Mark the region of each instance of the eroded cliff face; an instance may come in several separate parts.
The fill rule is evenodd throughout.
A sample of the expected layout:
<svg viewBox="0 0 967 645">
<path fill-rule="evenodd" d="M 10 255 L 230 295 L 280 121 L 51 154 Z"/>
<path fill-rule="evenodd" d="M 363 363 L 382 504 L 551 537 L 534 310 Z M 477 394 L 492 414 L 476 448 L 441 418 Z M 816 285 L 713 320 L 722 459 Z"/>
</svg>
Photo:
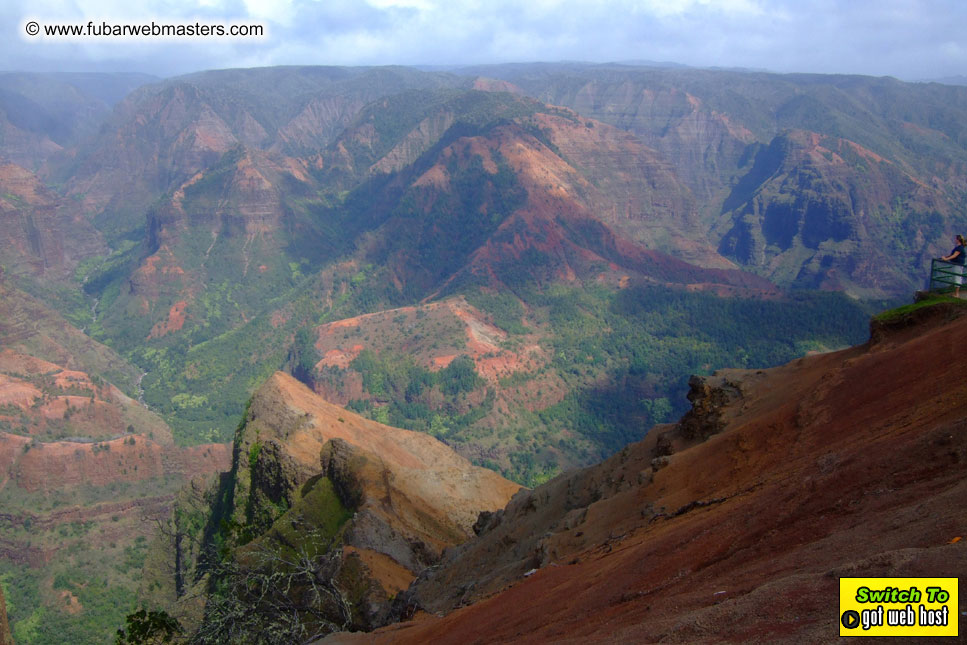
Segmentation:
<svg viewBox="0 0 967 645">
<path fill-rule="evenodd" d="M 963 108 L 963 96 L 938 85 L 906 97 L 906 87 L 893 79 L 856 78 L 831 80 L 829 86 L 819 77 L 778 77 L 722 71 L 573 66 L 566 69 L 508 66 L 488 70 L 535 97 L 631 132 L 672 167 L 677 178 L 691 190 L 706 236 L 725 257 L 780 284 L 849 291 L 862 297 L 904 293 L 915 287 L 924 261 L 942 251 L 937 242 L 951 237 L 958 225 L 954 204 L 958 203 L 963 181 L 955 169 L 963 166 L 962 151 L 947 148 L 947 141 L 955 139 L 961 118 L 936 119 L 927 115 Z M 922 152 L 939 144 L 936 158 Z"/>
<path fill-rule="evenodd" d="M 229 529 L 218 538 L 232 547 L 232 557 L 243 570 L 255 571 L 267 561 L 306 557 L 317 564 L 321 581 L 339 590 L 333 597 L 344 598 L 344 603 L 321 603 L 313 610 L 335 626 L 370 629 L 387 621 L 391 598 L 407 587 L 420 571 L 438 562 L 444 550 L 468 539 L 479 512 L 499 510 L 520 487 L 491 471 L 475 466 L 429 435 L 384 426 L 329 403 L 288 375 L 276 373 L 254 395 L 237 438 L 231 476 L 222 483 L 221 499 L 227 502 L 206 521 Z M 175 561 L 184 563 L 181 580 L 197 580 L 204 567 L 192 568 L 199 553 L 176 549 Z M 255 605 L 254 613 L 266 609 Z"/>
<path fill-rule="evenodd" d="M 86 258 L 104 253 L 106 248 L 101 235 L 84 215 L 76 202 L 58 195 L 46 187 L 35 174 L 15 164 L 0 163 L 0 258 L 11 273 L 57 280 L 69 277 L 79 262 Z"/>
<path fill-rule="evenodd" d="M 479 510 L 494 509 L 520 487 L 486 469 L 475 467 L 439 441 L 425 434 L 390 427 L 371 421 L 323 400 L 294 378 L 279 371 L 253 397 L 236 451 L 240 456 L 251 454 L 255 445 L 260 445 L 255 463 L 259 464 L 261 452 L 279 454 L 279 460 L 266 460 L 280 463 L 279 491 L 290 491 L 322 471 L 321 454 L 330 455 L 323 460 L 332 468 L 335 462 L 345 462 L 332 456 L 340 451 L 323 450 L 331 440 L 339 439 L 356 448 L 346 450 L 374 455 L 382 461 L 385 469 L 392 470 L 396 487 L 414 502 L 426 503 L 426 512 L 437 515 L 440 522 L 467 536 Z M 255 490 L 276 502 L 280 500 L 271 485 L 254 485 L 249 490 L 240 476 L 235 495 L 238 500 Z M 249 469 L 256 481 L 266 469 Z M 239 462 L 243 472 L 249 464 Z M 365 486 L 364 497 L 371 494 Z"/>
<path fill-rule="evenodd" d="M 237 451 L 240 456 L 257 454 L 251 464 L 241 463 L 235 491 L 236 504 L 247 498 L 253 532 L 262 532 L 275 517 L 259 517 L 278 504 L 292 505 L 291 493 L 319 473 L 329 478 L 343 506 L 353 511 L 353 517 L 343 529 L 343 547 L 372 556 L 371 573 L 378 581 L 387 578 L 381 568 L 406 569 L 413 576 L 437 561 L 443 549 L 468 539 L 479 511 L 499 509 L 519 487 L 488 470 L 473 466 L 442 443 L 425 434 L 382 426 L 322 400 L 296 380 L 279 372 L 254 396 Z M 385 589 L 387 597 L 398 590 Z M 389 560 L 381 567 L 376 562 Z"/>
<path fill-rule="evenodd" d="M 751 170 L 734 187 L 722 206 L 724 233 L 718 251 L 783 285 L 792 278 L 804 286 L 854 292 L 900 292 L 909 281 L 907 268 L 890 257 L 898 250 L 893 241 L 902 236 L 904 256 L 914 258 L 920 267 L 930 259 L 929 246 L 943 234 L 940 214 L 948 209 L 939 189 L 939 178 L 930 187 L 903 165 L 889 160 L 852 141 L 797 129 L 780 135 L 757 150 Z M 920 221 L 908 220 L 908 212 L 933 213 Z"/>
<path fill-rule="evenodd" d="M 967 574 L 966 528 L 957 502 L 967 491 L 967 445 L 964 438 L 967 390 L 954 356 L 967 340 L 967 318 L 963 304 L 949 302 L 874 324 L 874 342 L 843 351 L 806 357 L 764 372 L 728 370 L 692 383 L 693 411 L 677 425 L 661 426 L 602 464 L 560 477 L 532 491 L 520 491 L 505 509 L 479 518 L 477 538 L 447 552 L 440 565 L 423 573 L 396 604 L 403 617 L 418 609 L 435 616 L 368 635 L 334 635 L 325 642 L 552 642 L 565 636 L 585 642 L 624 642 L 758 640 L 773 642 L 821 641 L 837 634 L 836 599 L 840 576 L 961 576 Z"/>
</svg>

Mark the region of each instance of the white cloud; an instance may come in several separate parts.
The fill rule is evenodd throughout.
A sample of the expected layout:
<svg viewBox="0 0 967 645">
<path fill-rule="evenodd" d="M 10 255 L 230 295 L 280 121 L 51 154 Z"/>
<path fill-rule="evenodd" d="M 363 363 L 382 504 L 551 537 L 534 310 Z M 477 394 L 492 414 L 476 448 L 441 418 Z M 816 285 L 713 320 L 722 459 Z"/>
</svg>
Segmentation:
<svg viewBox="0 0 967 645">
<path fill-rule="evenodd" d="M 758 15 L 764 12 L 758 1 L 754 0 L 645 0 L 632 4 L 637 5 L 646 12 L 657 17 L 666 17 L 698 12 L 703 13 L 708 12 L 735 15 L 739 14 L 748 15 Z"/>
<path fill-rule="evenodd" d="M 367 3 L 371 6 L 378 9 L 389 9 L 398 8 L 415 9 L 423 11 L 429 11 L 434 9 L 437 5 L 430 0 L 367 0 Z"/>
<path fill-rule="evenodd" d="M 256 21 L 271 22 L 290 27 L 298 19 L 299 9 L 292 0 L 243 0 L 247 17 Z"/>
<path fill-rule="evenodd" d="M 263 41 L 231 42 L 216 39 L 180 44 L 101 42 L 85 46 L 29 42 L 20 37 L 0 40 L 0 57 L 8 68 L 53 67 L 76 69 L 89 65 L 130 68 L 145 65 L 154 73 L 255 64 L 437 64 L 529 60 L 669 60 L 697 66 L 743 66 L 789 71 L 847 72 L 919 78 L 963 73 L 967 4 L 957 0 L 638 0 L 583 1 L 567 0 L 468 0 L 143 0 L 8 0 L 0 5 L 0 19 L 18 31 L 28 15 L 51 21 L 76 22 L 97 19 L 232 22 L 242 21 L 266 25 L 270 36 Z"/>
</svg>

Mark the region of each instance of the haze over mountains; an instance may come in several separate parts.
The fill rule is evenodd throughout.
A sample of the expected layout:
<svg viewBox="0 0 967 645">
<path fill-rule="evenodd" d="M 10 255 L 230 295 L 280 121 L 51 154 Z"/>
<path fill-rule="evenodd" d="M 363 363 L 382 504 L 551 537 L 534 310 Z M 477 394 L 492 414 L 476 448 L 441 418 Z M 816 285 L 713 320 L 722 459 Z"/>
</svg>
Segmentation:
<svg viewBox="0 0 967 645">
<path fill-rule="evenodd" d="M 172 601 L 195 584 L 205 586 L 213 538 L 234 549 L 258 539 L 308 495 L 333 500 L 307 481 L 323 472 L 338 485 L 345 472 L 310 455 L 299 476 L 265 482 L 264 517 L 255 524 L 242 471 L 274 473 L 266 437 L 251 439 L 252 410 L 292 406 L 283 396 L 265 404 L 266 391 L 292 377 L 346 412 L 326 411 L 327 424 L 382 424 L 433 435 L 466 460 L 532 487 L 570 468 L 590 466 L 687 411 L 688 377 L 724 367 L 765 367 L 866 340 L 868 313 L 921 287 L 929 259 L 945 252 L 964 221 L 967 88 L 863 77 L 794 75 L 608 65 L 534 64 L 430 72 L 407 68 L 288 67 L 210 71 L 164 80 L 132 75 L 0 75 L 0 430 L 7 449 L 2 492 L 14 514 L 4 534 L 17 565 L 0 574 L 32 581 L 6 593 L 17 642 L 47 642 L 57 628 L 94 641 L 129 608 L 105 609 L 91 590 L 141 586 L 142 595 Z M 461 511 L 459 537 L 438 521 L 415 557 L 375 548 L 372 526 L 349 530 L 373 574 L 349 624 L 370 628 L 389 616 L 389 599 L 473 525 L 464 515 L 505 503 L 477 500 Z M 112 496 L 153 500 L 152 515 L 164 516 L 178 486 L 191 477 L 226 469 L 234 436 L 233 468 L 214 489 L 200 480 L 182 494 L 197 546 L 147 548 L 148 529 L 106 506 L 86 520 L 77 519 Z M 90 588 L 66 574 L 68 566 L 96 567 L 99 539 L 131 561 Z M 174 547 L 180 580 L 139 574 L 144 558 L 161 568 Z M 206 491 L 235 491 L 235 501 L 214 507 Z M 17 533 L 27 517 L 46 532 L 40 537 Z M 414 531 L 412 520 L 384 519 L 394 532 Z M 215 517 L 234 517 L 231 532 L 218 531 Z M 370 463 L 386 458 L 359 444 Z M 360 580 L 341 578 L 344 593 Z M 349 494 L 344 509 L 362 503 Z"/>
</svg>

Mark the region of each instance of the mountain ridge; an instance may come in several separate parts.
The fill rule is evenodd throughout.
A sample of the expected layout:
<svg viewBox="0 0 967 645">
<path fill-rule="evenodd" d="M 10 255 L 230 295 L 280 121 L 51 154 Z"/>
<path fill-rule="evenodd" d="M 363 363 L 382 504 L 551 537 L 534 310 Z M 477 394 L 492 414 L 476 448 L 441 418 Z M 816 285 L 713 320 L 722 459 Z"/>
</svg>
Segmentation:
<svg viewBox="0 0 967 645">
<path fill-rule="evenodd" d="M 266 564 L 292 576 L 292 558 L 312 557 L 314 563 L 329 563 L 311 575 L 339 590 L 343 604 L 317 598 L 318 606 L 292 610 L 306 623 L 292 626 L 284 615 L 250 613 L 256 622 L 243 629 L 331 629 L 331 624 L 369 628 L 384 621 L 392 598 L 421 570 L 439 560 L 442 550 L 468 538 L 480 510 L 496 510 L 521 487 L 491 471 L 474 465 L 428 434 L 384 426 L 325 401 L 292 377 L 278 371 L 254 394 L 234 446 L 232 470 L 224 475 L 217 491 L 207 494 L 207 508 L 203 503 L 201 521 L 214 531 L 222 551 L 214 563 L 199 535 L 180 527 L 176 518 L 200 510 L 178 505 L 159 548 L 169 552 L 168 560 L 180 563 L 177 571 L 153 571 L 158 586 L 175 591 L 182 600 L 178 613 L 216 641 L 242 629 L 231 616 L 246 602 L 245 581 L 263 571 Z M 243 585 L 224 600 L 209 583 L 225 586 Z M 195 605 L 199 595 L 210 603 L 203 615 Z M 293 576 L 288 584 L 302 594 L 302 579 Z"/>
<path fill-rule="evenodd" d="M 155 573 L 166 565 L 162 552 L 148 549 L 138 512 L 163 513 L 175 485 L 196 470 L 210 474 L 227 450 L 205 445 L 229 440 L 254 392 L 281 369 L 368 420 L 432 435 L 469 460 L 535 487 L 574 467 L 588 467 L 687 411 L 688 377 L 728 366 L 757 368 L 861 342 L 874 298 L 906 296 L 965 220 L 967 90 L 878 79 L 601 65 L 498 66 L 469 73 L 429 73 L 406 68 L 293 67 L 212 71 L 144 84 L 122 99 L 119 93 L 139 78 L 0 78 L 0 341 L 22 366 L 0 370 L 0 417 L 11 474 L 0 494 L 11 503 L 4 555 L 39 562 L 104 535 L 112 566 L 99 568 L 87 552 L 43 571 L 0 560 L 0 573 L 15 622 L 27 641 L 54 633 L 77 640 L 96 609 L 131 602 L 131 572 L 147 559 Z M 307 518 L 326 544 L 334 540 L 355 497 L 354 476 L 371 491 L 370 537 L 392 522 L 377 512 L 400 491 L 382 482 L 379 453 L 335 441 L 328 452 L 276 470 L 285 442 L 254 442 L 236 456 L 237 468 L 263 478 L 250 508 L 240 499 L 234 525 L 206 524 L 213 500 L 228 504 L 227 474 L 193 482 L 179 494 L 171 532 L 199 539 L 183 548 L 182 580 L 141 584 L 145 599 L 206 584 L 204 566 L 246 566 L 299 534 L 278 517 Z M 401 505 L 419 549 L 396 545 L 392 556 L 360 543 L 326 555 L 357 609 L 329 597 L 326 621 L 371 627 L 382 620 L 417 568 L 438 557 L 440 547 L 474 531 L 418 513 L 420 504 Z M 220 560 L 218 540 L 230 535 L 247 541 L 236 560 Z M 731 499 L 682 512 L 682 519 L 736 502 Z M 441 533 L 430 540 L 410 526 L 425 521 Z M 345 426 L 349 413 L 327 408 L 323 416 Z M 674 512 L 721 495 L 674 501 Z M 12 486 L 25 464 L 32 491 Z M 145 506 L 102 504 L 141 496 Z M 77 515 L 61 514 L 55 503 L 77 505 Z M 658 478 L 688 451 L 680 446 Z M 681 432 L 708 435 L 701 425 Z"/>
<path fill-rule="evenodd" d="M 967 308 L 951 301 L 874 322 L 872 338 L 865 346 L 803 358 L 770 370 L 727 370 L 692 383 L 693 410 L 676 425 L 662 426 L 602 464 L 567 474 L 514 498 L 505 510 L 480 518 L 478 537 L 448 552 L 443 564 L 420 577 L 396 605 L 406 617 L 415 607 L 428 613 L 413 620 L 366 635 L 334 634 L 320 643 L 395 642 L 563 642 L 768 640 L 775 643 L 830 639 L 840 632 L 835 610 L 839 576 L 948 576 L 967 571 L 967 551 L 960 542 L 965 530 L 954 501 L 964 492 L 964 395 L 948 352 L 967 338 Z M 847 386 L 859 379 L 867 384 L 863 390 Z"/>
</svg>

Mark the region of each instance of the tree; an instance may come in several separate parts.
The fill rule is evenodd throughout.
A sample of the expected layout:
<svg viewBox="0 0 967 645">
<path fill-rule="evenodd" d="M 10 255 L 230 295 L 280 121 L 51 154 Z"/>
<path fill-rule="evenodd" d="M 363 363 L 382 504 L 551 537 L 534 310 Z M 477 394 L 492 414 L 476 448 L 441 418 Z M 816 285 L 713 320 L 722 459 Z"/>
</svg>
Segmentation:
<svg viewBox="0 0 967 645">
<path fill-rule="evenodd" d="M 204 620 L 190 641 L 202 645 L 244 644 L 249 645 L 286 645 L 312 642 L 330 633 L 346 629 L 352 623 L 352 609 L 349 601 L 335 583 L 342 565 L 341 549 L 319 548 L 332 541 L 319 545 L 319 535 L 312 531 L 299 547 L 277 549 L 260 542 L 254 550 L 225 559 L 212 570 L 213 590 L 208 596 Z"/>
<path fill-rule="evenodd" d="M 116 645 L 158 645 L 185 641 L 182 628 L 178 621 L 163 610 L 155 611 L 148 611 L 142 608 L 126 617 L 126 629 L 117 629 Z"/>
</svg>

